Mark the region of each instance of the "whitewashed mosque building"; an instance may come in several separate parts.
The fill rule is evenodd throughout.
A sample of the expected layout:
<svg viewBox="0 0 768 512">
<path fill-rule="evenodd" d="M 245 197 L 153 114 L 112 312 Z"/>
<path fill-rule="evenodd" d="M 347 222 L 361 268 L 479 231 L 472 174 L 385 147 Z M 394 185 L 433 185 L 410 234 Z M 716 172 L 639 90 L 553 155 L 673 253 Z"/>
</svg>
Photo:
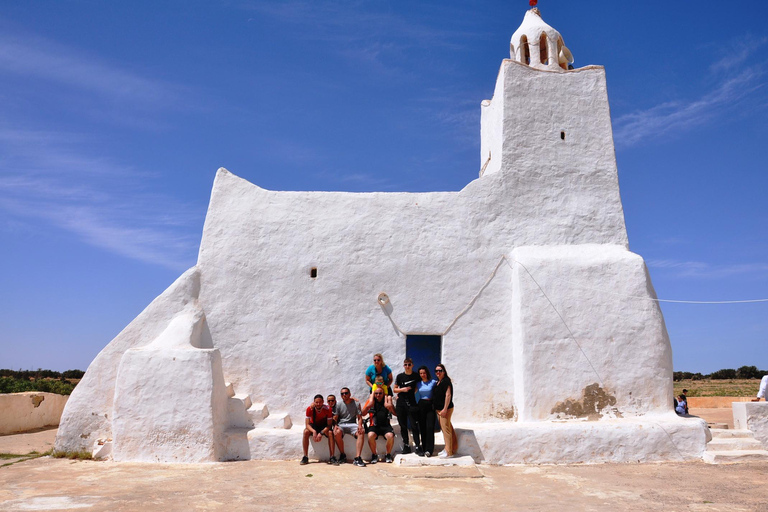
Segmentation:
<svg viewBox="0 0 768 512">
<path fill-rule="evenodd" d="M 492 464 L 691 460 L 701 458 L 710 434 L 703 420 L 679 417 L 673 412 L 672 349 L 644 259 L 629 251 L 618 180 L 604 67 L 569 69 L 572 59 L 559 32 L 545 23 L 534 8 L 511 38 L 510 58 L 502 61 L 492 99 L 481 102 L 481 174 L 459 192 L 409 193 L 281 192 L 262 189 L 221 168 L 216 175 L 197 261 L 100 352 L 69 400 L 57 435 L 56 450 L 89 450 L 122 461 L 189 462 L 300 458 L 304 411 L 316 393 L 337 393 L 345 385 L 359 398 L 365 398 L 364 370 L 379 351 L 396 374 L 406 354 L 418 365 L 444 362 L 455 385 L 454 423 L 460 435 L 459 454 Z"/>
</svg>

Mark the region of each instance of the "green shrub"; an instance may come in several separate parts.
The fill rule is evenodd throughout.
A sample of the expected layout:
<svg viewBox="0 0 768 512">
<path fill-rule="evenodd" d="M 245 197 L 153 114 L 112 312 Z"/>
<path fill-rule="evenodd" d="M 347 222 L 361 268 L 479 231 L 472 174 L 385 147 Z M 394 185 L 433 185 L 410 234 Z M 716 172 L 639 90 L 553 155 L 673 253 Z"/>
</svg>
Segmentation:
<svg viewBox="0 0 768 512">
<path fill-rule="evenodd" d="M 0 393 L 16 393 L 30 391 L 46 392 L 64 395 L 70 395 L 76 385 L 67 381 L 53 380 L 46 379 L 31 381 L 22 378 L 6 377 L 0 377 Z"/>
</svg>

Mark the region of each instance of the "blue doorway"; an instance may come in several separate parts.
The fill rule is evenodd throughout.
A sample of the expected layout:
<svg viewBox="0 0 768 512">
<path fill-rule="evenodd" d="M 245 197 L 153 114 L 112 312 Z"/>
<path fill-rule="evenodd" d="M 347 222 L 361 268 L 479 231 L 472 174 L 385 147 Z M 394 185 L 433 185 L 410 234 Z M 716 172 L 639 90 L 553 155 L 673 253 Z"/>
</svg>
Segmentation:
<svg viewBox="0 0 768 512">
<path fill-rule="evenodd" d="M 410 334 L 406 336 L 406 356 L 412 358 L 414 365 L 414 371 L 418 371 L 419 366 L 426 365 L 430 373 L 434 379 L 434 370 L 437 364 L 441 362 L 441 347 L 442 337 L 439 335 L 414 335 Z"/>
</svg>

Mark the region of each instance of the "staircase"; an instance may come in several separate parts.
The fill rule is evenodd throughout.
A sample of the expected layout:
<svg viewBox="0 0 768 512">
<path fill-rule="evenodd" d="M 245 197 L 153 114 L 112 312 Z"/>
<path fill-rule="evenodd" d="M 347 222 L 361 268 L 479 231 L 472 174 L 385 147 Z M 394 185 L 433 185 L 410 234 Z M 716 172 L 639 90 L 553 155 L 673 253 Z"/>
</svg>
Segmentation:
<svg viewBox="0 0 768 512">
<path fill-rule="evenodd" d="M 707 448 L 703 456 L 704 461 L 711 464 L 717 464 L 762 461 L 768 461 L 768 450 L 763 449 L 762 445 L 759 441 L 755 439 L 753 433 L 749 430 L 735 430 L 715 428 L 711 428 L 712 440 L 707 444 Z"/>
<path fill-rule="evenodd" d="M 248 432 L 256 428 L 281 429 L 291 429 L 292 423 L 289 413 L 270 413 L 266 404 L 260 403 L 252 403 L 250 396 L 246 394 L 236 394 L 232 383 L 226 383 L 226 391 L 228 396 L 227 409 L 230 427 L 226 430 L 227 446 L 227 453 L 226 460 L 245 460 L 250 458 L 250 451 L 248 441 Z"/>
</svg>

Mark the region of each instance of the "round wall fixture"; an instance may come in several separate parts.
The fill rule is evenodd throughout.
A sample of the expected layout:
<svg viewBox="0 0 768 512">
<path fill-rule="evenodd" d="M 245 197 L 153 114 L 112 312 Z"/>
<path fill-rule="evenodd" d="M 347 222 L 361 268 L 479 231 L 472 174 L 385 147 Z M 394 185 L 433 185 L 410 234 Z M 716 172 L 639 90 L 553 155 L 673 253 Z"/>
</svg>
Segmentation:
<svg viewBox="0 0 768 512">
<path fill-rule="evenodd" d="M 389 298 L 387 294 L 383 292 L 379 294 L 377 298 L 377 302 L 382 306 L 386 306 L 389 302 Z"/>
</svg>

